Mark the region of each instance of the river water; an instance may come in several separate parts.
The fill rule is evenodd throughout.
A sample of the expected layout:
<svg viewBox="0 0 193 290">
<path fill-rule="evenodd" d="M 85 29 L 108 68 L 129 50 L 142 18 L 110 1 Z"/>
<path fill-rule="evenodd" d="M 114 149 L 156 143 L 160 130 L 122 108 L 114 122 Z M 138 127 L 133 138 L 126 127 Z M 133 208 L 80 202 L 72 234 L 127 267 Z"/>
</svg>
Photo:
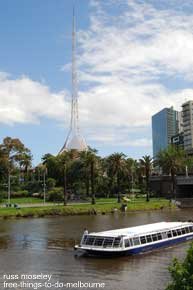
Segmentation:
<svg viewBox="0 0 193 290">
<path fill-rule="evenodd" d="M 21 280 L 20 274 L 36 274 L 41 273 L 48 274 L 52 274 L 51 280 L 52 284 L 61 282 L 65 283 L 70 282 L 74 283 L 80 281 L 83 283 L 91 282 L 106 283 L 103 289 L 110 290 L 159 290 L 164 289 L 170 278 L 168 271 L 168 267 L 174 257 L 183 259 L 190 243 L 183 243 L 173 247 L 163 249 L 153 252 L 131 257 L 122 257 L 113 259 L 85 258 L 81 257 L 77 259 L 74 255 L 73 248 L 74 240 L 79 241 L 84 228 L 86 227 L 91 231 L 99 231 L 138 225 L 162 221 L 168 221 L 187 220 L 193 218 L 193 209 L 191 210 L 182 210 L 139 212 L 133 213 L 91 216 L 76 216 L 32 219 L 0 220 L 0 289 L 34 289 L 33 286 L 25 288 L 8 286 L 4 287 L 5 275 L 13 274 L 18 275 L 16 283 Z M 56 289 L 68 289 L 63 286 L 60 287 Z M 48 289 L 44 285 L 41 289 Z M 78 289 L 76 288 L 67 288 L 70 289 Z"/>
</svg>

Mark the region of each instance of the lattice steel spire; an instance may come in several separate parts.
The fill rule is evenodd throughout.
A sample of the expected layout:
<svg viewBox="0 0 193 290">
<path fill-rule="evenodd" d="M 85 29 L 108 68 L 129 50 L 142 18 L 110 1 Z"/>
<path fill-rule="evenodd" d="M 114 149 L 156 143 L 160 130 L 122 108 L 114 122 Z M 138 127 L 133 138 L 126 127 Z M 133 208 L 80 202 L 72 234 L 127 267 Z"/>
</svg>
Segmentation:
<svg viewBox="0 0 193 290">
<path fill-rule="evenodd" d="M 64 145 L 60 151 L 59 153 L 61 153 L 66 150 L 75 149 L 79 151 L 87 150 L 87 145 L 84 138 L 83 137 L 80 133 L 79 124 L 79 120 L 78 99 L 78 85 L 77 76 L 76 55 L 76 28 L 75 15 L 75 11 L 73 7 L 73 19 L 72 28 L 73 26 L 72 33 L 72 87 L 71 108 L 71 113 L 70 126 L 68 134 Z"/>
</svg>

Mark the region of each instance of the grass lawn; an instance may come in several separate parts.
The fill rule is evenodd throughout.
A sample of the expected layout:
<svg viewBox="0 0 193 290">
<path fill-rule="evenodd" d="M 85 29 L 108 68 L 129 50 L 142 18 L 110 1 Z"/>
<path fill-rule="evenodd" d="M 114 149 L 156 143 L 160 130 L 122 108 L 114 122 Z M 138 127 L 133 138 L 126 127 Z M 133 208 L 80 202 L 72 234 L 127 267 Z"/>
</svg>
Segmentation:
<svg viewBox="0 0 193 290">
<path fill-rule="evenodd" d="M 102 203 L 101 202 L 94 205 L 88 204 L 76 204 L 64 206 L 60 205 L 49 206 L 49 205 L 38 207 L 31 207 L 18 209 L 12 208 L 0 208 L 0 217 L 4 218 L 13 217 L 37 217 L 50 216 L 54 216 L 61 215 L 59 216 L 74 215 L 81 215 L 106 214 L 114 212 L 115 208 L 119 213 L 121 205 L 116 202 Z M 171 205 L 168 200 L 162 199 L 153 199 L 148 202 L 144 201 L 138 202 L 132 202 L 128 203 L 127 208 L 127 212 L 136 211 L 164 209 L 175 208 L 175 206 Z"/>
<path fill-rule="evenodd" d="M 21 198 L 11 198 L 11 203 L 14 204 L 28 204 L 43 203 L 43 199 L 32 197 L 25 197 Z M 9 203 L 8 202 L 6 198 L 3 202 L 3 204 Z"/>
</svg>

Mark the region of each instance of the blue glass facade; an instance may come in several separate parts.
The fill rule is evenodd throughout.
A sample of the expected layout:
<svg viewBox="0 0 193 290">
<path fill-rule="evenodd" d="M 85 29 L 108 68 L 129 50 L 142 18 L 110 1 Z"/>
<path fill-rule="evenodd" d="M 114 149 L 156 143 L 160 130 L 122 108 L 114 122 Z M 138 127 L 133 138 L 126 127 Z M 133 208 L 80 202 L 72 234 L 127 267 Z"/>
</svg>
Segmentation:
<svg viewBox="0 0 193 290">
<path fill-rule="evenodd" d="M 159 151 L 165 149 L 171 142 L 171 137 L 177 134 L 178 132 L 178 112 L 174 110 L 172 109 L 174 108 L 165 108 L 153 116 L 152 117 L 152 131 L 153 151 L 153 156 L 155 157 Z"/>
</svg>

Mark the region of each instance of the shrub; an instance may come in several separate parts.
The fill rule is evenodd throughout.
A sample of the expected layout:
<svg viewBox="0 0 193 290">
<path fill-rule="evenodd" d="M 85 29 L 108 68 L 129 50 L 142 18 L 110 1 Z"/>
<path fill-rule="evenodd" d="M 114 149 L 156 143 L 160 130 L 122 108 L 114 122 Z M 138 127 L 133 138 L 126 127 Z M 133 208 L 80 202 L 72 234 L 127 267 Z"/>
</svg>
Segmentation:
<svg viewBox="0 0 193 290">
<path fill-rule="evenodd" d="M 47 195 L 47 199 L 48 201 L 57 202 L 62 202 L 64 200 L 63 195 L 63 188 L 57 187 L 59 188 L 55 188 L 49 191 L 48 191 Z"/>
<path fill-rule="evenodd" d="M 170 273 L 172 278 L 172 282 L 170 283 L 166 289 L 167 290 L 182 290 L 189 289 L 189 290 L 193 289 L 193 244 L 192 242 L 191 246 L 188 251 L 186 257 L 182 263 L 177 260 L 176 258 L 174 259 L 172 264 L 169 268 Z"/>
<path fill-rule="evenodd" d="M 4 198 L 3 194 L 1 192 L 0 194 L 0 203 L 2 203 Z"/>
<path fill-rule="evenodd" d="M 28 197 L 29 197 L 29 192 L 26 190 L 20 190 L 22 191 L 12 192 L 11 193 L 11 197 L 13 198 Z"/>
<path fill-rule="evenodd" d="M 0 194 L 0 199 L 5 199 L 9 196 L 8 195 L 7 191 L 1 191 Z"/>
<path fill-rule="evenodd" d="M 46 183 L 47 185 L 48 190 L 50 190 L 54 189 L 54 188 L 56 184 L 56 180 L 53 178 L 48 178 Z"/>
</svg>

